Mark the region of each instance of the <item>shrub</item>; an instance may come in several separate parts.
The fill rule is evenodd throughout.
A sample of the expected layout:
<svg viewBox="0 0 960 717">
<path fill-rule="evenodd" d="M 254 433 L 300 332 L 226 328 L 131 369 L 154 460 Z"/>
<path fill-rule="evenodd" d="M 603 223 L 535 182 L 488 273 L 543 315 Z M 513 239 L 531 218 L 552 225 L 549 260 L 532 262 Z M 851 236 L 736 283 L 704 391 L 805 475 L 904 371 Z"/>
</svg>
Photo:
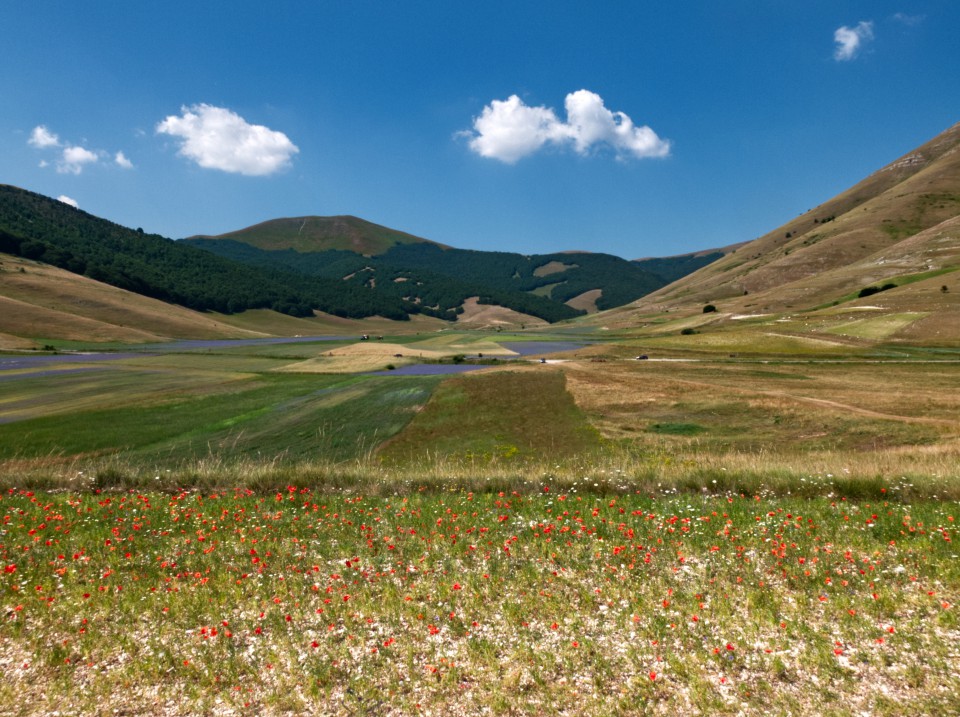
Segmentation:
<svg viewBox="0 0 960 717">
<path fill-rule="evenodd" d="M 858 298 L 861 298 L 873 295 L 891 289 L 896 288 L 898 284 L 892 283 L 887 283 L 880 287 L 874 286 L 864 287 L 858 294 Z"/>
<path fill-rule="evenodd" d="M 695 329 L 691 328 L 685 328 L 680 331 L 681 335 L 692 335 L 697 333 Z"/>
<path fill-rule="evenodd" d="M 709 313 L 716 312 L 717 310 L 716 306 L 712 304 L 708 304 L 703 307 L 703 313 Z"/>
</svg>

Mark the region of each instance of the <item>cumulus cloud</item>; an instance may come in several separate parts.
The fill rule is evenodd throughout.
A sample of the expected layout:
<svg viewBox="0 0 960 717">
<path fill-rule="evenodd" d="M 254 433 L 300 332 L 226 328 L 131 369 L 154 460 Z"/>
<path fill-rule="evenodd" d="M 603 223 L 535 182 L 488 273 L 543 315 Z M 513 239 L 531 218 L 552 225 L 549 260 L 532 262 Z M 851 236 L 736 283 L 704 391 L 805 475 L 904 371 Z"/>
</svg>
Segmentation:
<svg viewBox="0 0 960 717">
<path fill-rule="evenodd" d="M 670 150 L 670 142 L 661 139 L 650 127 L 635 125 L 627 114 L 608 110 L 600 96 L 587 90 L 580 90 L 567 95 L 565 101 L 566 121 L 561 121 L 552 108 L 527 106 L 518 96 L 512 95 L 506 100 L 493 100 L 473 121 L 473 130 L 463 134 L 470 137 L 469 146 L 477 154 L 512 164 L 549 144 L 570 147 L 583 156 L 598 146 L 611 147 L 619 158 L 666 157 Z"/>
<path fill-rule="evenodd" d="M 291 158 L 300 151 L 284 133 L 272 130 L 264 126 L 251 124 L 230 110 L 205 104 L 181 107 L 181 116 L 171 115 L 156 125 L 156 133 L 169 135 L 182 140 L 178 154 L 196 162 L 201 167 L 252 176 L 270 175 L 289 166 Z"/>
<path fill-rule="evenodd" d="M 548 142 L 563 142 L 566 138 L 563 125 L 552 110 L 545 107 L 530 107 L 523 103 L 518 96 L 512 95 L 506 101 L 493 100 L 473 122 L 474 133 L 466 133 L 472 137 L 469 144 L 472 150 L 484 157 L 494 158 L 509 163 L 514 163 L 519 159 L 538 150 Z"/>
<path fill-rule="evenodd" d="M 63 149 L 61 158 L 57 165 L 57 172 L 79 175 L 86 165 L 98 162 L 99 156 L 97 153 L 80 146 L 68 146 Z"/>
<path fill-rule="evenodd" d="M 60 142 L 57 135 L 49 131 L 47 127 L 43 125 L 38 125 L 32 130 L 30 138 L 28 140 L 28 145 L 41 149 L 60 146 Z"/>
<path fill-rule="evenodd" d="M 873 21 L 862 21 L 855 27 L 842 26 L 835 31 L 834 38 L 836 45 L 834 52 L 834 59 L 838 61 L 848 61 L 854 59 L 865 45 L 874 38 Z"/>
<path fill-rule="evenodd" d="M 75 208 L 79 208 L 79 204 L 78 204 L 77 200 L 65 195 L 61 195 L 57 197 L 58 201 L 62 202 L 66 204 Z"/>
<path fill-rule="evenodd" d="M 565 103 L 568 118 L 567 126 L 571 129 L 575 148 L 579 153 L 584 154 L 594 145 L 603 143 L 614 147 L 619 154 L 639 158 L 668 156 L 670 149 L 670 142 L 659 138 L 653 130 L 646 126 L 636 127 L 628 115 L 622 112 L 612 112 L 606 108 L 600 96 L 585 89 L 567 95 Z"/>
<path fill-rule="evenodd" d="M 114 160 L 116 164 L 120 167 L 124 169 L 132 169 L 134 166 L 130 160 L 126 157 L 122 151 L 118 151 L 115 155 Z"/>
</svg>

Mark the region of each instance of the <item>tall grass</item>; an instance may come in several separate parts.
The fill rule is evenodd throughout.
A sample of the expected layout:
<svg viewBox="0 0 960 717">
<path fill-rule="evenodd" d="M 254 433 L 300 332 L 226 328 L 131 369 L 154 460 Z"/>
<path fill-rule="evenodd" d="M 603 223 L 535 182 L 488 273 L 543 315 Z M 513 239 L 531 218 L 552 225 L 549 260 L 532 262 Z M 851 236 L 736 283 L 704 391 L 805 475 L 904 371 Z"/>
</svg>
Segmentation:
<svg viewBox="0 0 960 717">
<path fill-rule="evenodd" d="M 240 488 L 263 492 L 298 484 L 322 493 L 350 491 L 367 495 L 391 495 L 400 492 L 457 490 L 539 492 L 545 485 L 597 494 L 638 493 L 652 495 L 672 493 L 719 494 L 731 493 L 768 496 L 873 498 L 960 500 L 960 443 L 910 449 L 896 449 L 856 454 L 845 452 L 790 453 L 758 452 L 705 453 L 650 450 L 644 451 L 610 447 L 597 454 L 552 459 L 497 456 L 452 457 L 447 454 L 423 454 L 411 463 L 383 462 L 370 450 L 356 459 L 341 461 L 292 461 L 283 456 L 268 460 L 215 453 L 200 459 L 162 463 L 121 456 L 77 459 L 9 460 L 0 462 L 0 489 L 19 488 L 53 490 L 206 490 Z"/>
</svg>

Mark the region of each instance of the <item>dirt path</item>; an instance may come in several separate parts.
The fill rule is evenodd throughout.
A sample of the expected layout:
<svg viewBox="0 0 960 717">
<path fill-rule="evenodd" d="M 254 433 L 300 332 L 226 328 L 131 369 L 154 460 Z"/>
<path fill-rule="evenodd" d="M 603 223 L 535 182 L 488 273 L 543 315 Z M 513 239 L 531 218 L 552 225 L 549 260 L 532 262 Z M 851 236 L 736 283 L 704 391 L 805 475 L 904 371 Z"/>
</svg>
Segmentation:
<svg viewBox="0 0 960 717">
<path fill-rule="evenodd" d="M 767 391 L 756 391 L 755 393 L 812 404 L 884 420 L 894 420 L 906 423 L 947 426 L 960 428 L 960 421 L 954 421 L 946 419 L 898 415 L 879 412 L 833 401 L 804 396 L 799 396 L 783 392 Z"/>
</svg>

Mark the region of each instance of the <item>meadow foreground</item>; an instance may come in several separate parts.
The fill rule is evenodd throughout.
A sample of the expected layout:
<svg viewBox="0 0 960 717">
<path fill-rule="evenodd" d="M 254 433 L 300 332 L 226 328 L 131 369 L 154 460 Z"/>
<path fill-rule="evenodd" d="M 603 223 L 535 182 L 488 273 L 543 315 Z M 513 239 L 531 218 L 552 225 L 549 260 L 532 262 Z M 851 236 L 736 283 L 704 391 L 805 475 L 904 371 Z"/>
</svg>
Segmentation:
<svg viewBox="0 0 960 717">
<path fill-rule="evenodd" d="M 957 644 L 960 573 L 955 552 L 957 504 L 917 493 L 908 483 L 862 485 L 859 494 L 844 495 L 841 482 L 811 475 L 804 498 L 760 490 L 699 492 L 638 488 L 625 473 L 562 481 L 543 480 L 482 490 L 409 484 L 401 490 L 315 490 L 294 484 L 280 489 L 107 490 L 33 491 L 11 487 L 2 494 L 0 659 L 5 676 L 0 692 L 1 714 L 536 714 L 945 714 L 960 711 Z"/>
</svg>

